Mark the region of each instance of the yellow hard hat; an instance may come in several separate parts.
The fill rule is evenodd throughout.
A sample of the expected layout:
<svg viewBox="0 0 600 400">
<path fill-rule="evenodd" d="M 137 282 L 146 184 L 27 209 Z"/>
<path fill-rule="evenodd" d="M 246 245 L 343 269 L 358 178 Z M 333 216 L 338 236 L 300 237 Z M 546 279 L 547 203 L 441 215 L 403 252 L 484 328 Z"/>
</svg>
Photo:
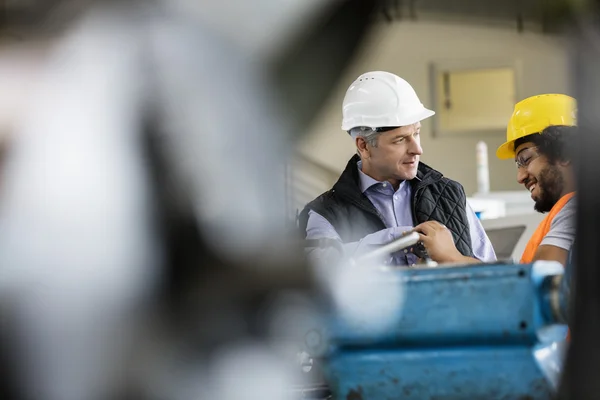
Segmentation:
<svg viewBox="0 0 600 400">
<path fill-rule="evenodd" d="M 512 115 L 508 124 L 506 138 L 507 141 L 498 148 L 496 154 L 498 158 L 503 159 L 513 158 L 515 156 L 514 142 L 518 139 L 536 133 L 540 133 L 549 126 L 558 125 L 577 126 L 577 120 L 576 115 L 577 109 L 576 100 L 569 96 L 562 94 L 543 94 L 530 97 L 523 100 L 516 104 Z"/>
</svg>

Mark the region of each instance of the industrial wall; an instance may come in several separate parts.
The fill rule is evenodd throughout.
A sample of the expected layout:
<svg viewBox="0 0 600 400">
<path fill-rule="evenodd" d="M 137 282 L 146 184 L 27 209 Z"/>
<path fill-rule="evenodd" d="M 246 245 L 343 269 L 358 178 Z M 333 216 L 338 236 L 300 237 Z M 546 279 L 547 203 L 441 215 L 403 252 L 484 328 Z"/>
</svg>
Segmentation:
<svg viewBox="0 0 600 400">
<path fill-rule="evenodd" d="M 486 59 L 501 60 L 518 63 L 520 73 L 520 82 L 517 88 L 518 100 L 538 93 L 549 92 L 572 94 L 567 75 L 569 64 L 567 48 L 563 38 L 529 31 L 519 33 L 515 27 L 475 25 L 452 22 L 422 22 L 399 21 L 390 23 L 381 22 L 364 45 L 354 64 L 350 66 L 339 87 L 333 94 L 319 117 L 310 129 L 310 134 L 300 143 L 299 150 L 304 156 L 337 172 L 341 171 L 354 151 L 351 139 L 340 129 L 342 100 L 346 89 L 356 76 L 370 70 L 385 70 L 398 74 L 412 84 L 425 106 L 433 107 L 430 83 L 430 63 L 442 61 L 460 61 L 468 65 L 471 60 L 479 62 Z M 490 186 L 492 191 L 517 190 L 521 188 L 515 181 L 515 166 L 509 161 L 500 161 L 495 158 L 495 148 L 504 141 L 504 131 L 481 134 L 472 133 L 449 137 L 433 137 L 431 119 L 423 122 L 422 141 L 424 152 L 422 160 L 440 170 L 447 176 L 460 181 L 469 196 L 477 191 L 475 146 L 478 141 L 483 140 L 488 144 L 490 168 Z M 327 60 L 315 60 L 315 62 L 327 62 Z"/>
</svg>

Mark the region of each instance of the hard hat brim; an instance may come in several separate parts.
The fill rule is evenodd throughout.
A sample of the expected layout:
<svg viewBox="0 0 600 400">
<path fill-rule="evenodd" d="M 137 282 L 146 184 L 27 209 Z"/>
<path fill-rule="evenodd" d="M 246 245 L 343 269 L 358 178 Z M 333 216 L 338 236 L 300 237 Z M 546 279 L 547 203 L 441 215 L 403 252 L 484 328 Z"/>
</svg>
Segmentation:
<svg viewBox="0 0 600 400">
<path fill-rule="evenodd" d="M 510 159 L 515 157 L 514 146 L 514 140 L 506 142 L 497 148 L 496 154 L 497 158 L 502 159 Z"/>
<path fill-rule="evenodd" d="M 349 121 L 343 121 L 342 130 L 347 131 L 357 127 L 368 127 L 374 129 L 384 127 L 397 127 L 413 125 L 430 117 L 436 114 L 435 112 L 424 107 L 418 112 L 418 113 L 401 118 L 395 117 L 397 116 L 386 118 L 354 118 Z"/>
</svg>

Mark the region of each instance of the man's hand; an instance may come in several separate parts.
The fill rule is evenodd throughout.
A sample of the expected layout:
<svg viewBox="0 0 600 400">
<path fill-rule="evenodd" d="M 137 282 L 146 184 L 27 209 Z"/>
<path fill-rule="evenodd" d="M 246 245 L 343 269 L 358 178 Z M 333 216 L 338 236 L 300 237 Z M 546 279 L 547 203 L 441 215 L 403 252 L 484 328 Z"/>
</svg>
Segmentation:
<svg viewBox="0 0 600 400">
<path fill-rule="evenodd" d="M 420 239 L 425 246 L 430 257 L 435 261 L 439 263 L 458 262 L 465 261 L 463 255 L 456 249 L 451 232 L 443 225 L 436 221 L 427 221 L 415 227 L 413 230 L 420 234 Z"/>
</svg>

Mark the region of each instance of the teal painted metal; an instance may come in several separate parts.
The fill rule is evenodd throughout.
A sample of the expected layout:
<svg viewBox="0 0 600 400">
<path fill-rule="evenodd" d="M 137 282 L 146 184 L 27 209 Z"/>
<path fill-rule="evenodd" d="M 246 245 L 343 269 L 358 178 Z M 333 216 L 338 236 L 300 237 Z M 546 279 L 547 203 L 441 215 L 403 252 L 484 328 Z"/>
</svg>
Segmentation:
<svg viewBox="0 0 600 400">
<path fill-rule="evenodd" d="M 326 366 L 330 386 L 337 398 L 344 399 L 520 399 L 547 399 L 554 390 L 561 364 L 560 351 L 565 346 L 558 346 L 565 339 L 566 327 L 554 324 L 550 310 L 550 286 L 543 284 L 553 276 L 562 274 L 562 268 L 559 264 L 537 263 L 533 265 L 486 265 L 393 271 L 385 271 L 376 279 L 382 279 L 382 284 L 402 285 L 405 296 L 403 308 L 385 331 L 375 334 L 362 324 L 333 317 L 330 332 L 331 352 L 327 355 Z"/>
<path fill-rule="evenodd" d="M 506 346 L 502 347 L 472 346 L 452 348 L 425 348 L 399 351 L 398 349 L 386 350 L 377 349 L 349 350 L 335 354 L 328 363 L 331 371 L 330 382 L 338 399 L 417 399 L 421 400 L 436 399 L 551 399 L 551 387 L 539 369 L 529 348 L 525 346 Z"/>
</svg>

